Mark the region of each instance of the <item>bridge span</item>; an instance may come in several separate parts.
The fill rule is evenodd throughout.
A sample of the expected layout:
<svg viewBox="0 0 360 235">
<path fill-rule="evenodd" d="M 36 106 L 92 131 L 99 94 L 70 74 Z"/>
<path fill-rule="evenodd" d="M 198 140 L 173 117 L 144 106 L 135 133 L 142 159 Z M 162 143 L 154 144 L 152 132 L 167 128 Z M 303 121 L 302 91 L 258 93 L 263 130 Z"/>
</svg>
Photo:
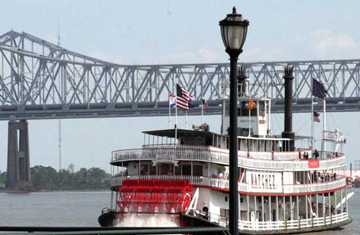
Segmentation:
<svg viewBox="0 0 360 235">
<path fill-rule="evenodd" d="M 28 127 L 27 120 L 47 119 L 82 118 L 156 116 L 168 116 L 168 94 L 174 94 L 176 81 L 191 93 L 196 107 L 189 110 L 189 115 L 200 115 L 199 105 L 202 99 L 208 100 L 209 106 L 204 115 L 219 115 L 222 109 L 219 97 L 229 93 L 229 63 L 189 64 L 141 65 L 122 65 L 93 58 L 74 52 L 24 32 L 10 31 L 0 36 L 0 120 L 9 121 L 8 144 L 8 177 L 7 188 L 26 189 L 31 187 Z M 311 79 L 315 78 L 321 81 L 328 91 L 327 106 L 328 112 L 351 112 L 360 110 L 360 91 L 359 60 L 327 60 L 325 61 L 294 61 L 239 63 L 247 68 L 246 73 L 251 82 L 250 89 L 252 94 L 262 95 L 266 93 L 272 100 L 272 112 L 283 112 L 283 99 L 284 95 L 283 80 L 284 66 L 294 66 L 294 112 L 309 112 L 311 100 Z M 320 101 L 315 106 L 315 110 L 320 110 L 322 106 Z"/>
<path fill-rule="evenodd" d="M 89 57 L 66 49 L 24 32 L 20 33 L 11 31 L 0 36 L 0 49 L 1 53 L 0 72 L 0 120 L 83 118 L 110 117 L 163 116 L 168 115 L 168 95 L 174 91 L 176 80 L 193 95 L 195 105 L 200 103 L 201 99 L 209 100 L 209 107 L 205 115 L 215 115 L 221 112 L 219 97 L 223 92 L 227 92 L 229 83 L 229 63 L 189 64 L 146 65 L 121 65 Z M 251 92 L 261 95 L 266 92 L 268 96 L 273 99 L 272 103 L 273 112 L 282 112 L 284 91 L 282 85 L 283 68 L 288 65 L 294 66 L 294 102 L 294 112 L 309 112 L 311 99 L 310 92 L 310 82 L 312 77 L 319 79 L 329 91 L 328 106 L 328 112 L 347 112 L 358 111 L 360 107 L 360 93 L 359 60 L 328 60 L 326 61 L 296 61 L 243 63 L 247 68 L 247 75 L 251 81 Z M 199 107 L 189 110 L 189 115 L 198 115 L 200 111 Z M 321 109 L 320 103 L 316 109 Z"/>
</svg>

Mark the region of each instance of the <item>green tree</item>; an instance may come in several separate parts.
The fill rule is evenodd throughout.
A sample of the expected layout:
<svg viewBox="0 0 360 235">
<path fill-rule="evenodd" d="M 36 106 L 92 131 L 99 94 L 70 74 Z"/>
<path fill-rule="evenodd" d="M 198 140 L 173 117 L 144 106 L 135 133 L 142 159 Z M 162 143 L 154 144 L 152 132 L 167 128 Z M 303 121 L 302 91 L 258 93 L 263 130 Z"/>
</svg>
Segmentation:
<svg viewBox="0 0 360 235">
<path fill-rule="evenodd" d="M 33 183 L 34 189 L 39 190 L 71 190 L 108 189 L 110 186 L 110 174 L 108 174 L 103 170 L 99 168 L 94 167 L 87 170 L 86 168 L 81 168 L 79 171 L 75 172 L 74 165 L 70 163 L 68 169 L 62 169 L 57 172 L 53 167 L 36 166 L 31 168 L 32 179 Z"/>
<path fill-rule="evenodd" d="M 1 172 L 0 170 L 0 184 L 5 184 L 7 180 L 7 172 Z"/>
<path fill-rule="evenodd" d="M 36 166 L 31 168 L 31 177 L 34 189 L 41 190 L 52 190 L 57 189 L 57 185 L 58 181 L 57 173 L 55 169 L 49 166 L 48 167 L 40 166 Z"/>
<path fill-rule="evenodd" d="M 68 169 L 70 173 L 75 173 L 75 168 L 74 164 L 69 164 Z"/>
</svg>

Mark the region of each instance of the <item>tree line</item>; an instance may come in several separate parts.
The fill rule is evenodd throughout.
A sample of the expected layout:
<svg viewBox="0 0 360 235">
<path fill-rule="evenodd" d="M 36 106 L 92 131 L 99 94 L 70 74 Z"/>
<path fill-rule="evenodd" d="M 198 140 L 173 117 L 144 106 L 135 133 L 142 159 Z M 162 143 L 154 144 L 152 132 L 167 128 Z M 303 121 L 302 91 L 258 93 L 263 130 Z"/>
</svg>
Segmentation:
<svg viewBox="0 0 360 235">
<path fill-rule="evenodd" d="M 110 179 L 111 175 L 107 173 L 103 170 L 99 168 L 94 167 L 89 169 L 83 168 L 77 171 L 74 170 L 74 165 L 70 164 L 68 168 L 57 171 L 53 168 L 49 166 L 44 166 L 38 165 L 30 168 L 31 174 L 31 179 L 33 187 L 33 190 L 83 190 L 110 189 Z M 0 173 L 0 183 L 6 184 L 6 172 Z"/>
</svg>

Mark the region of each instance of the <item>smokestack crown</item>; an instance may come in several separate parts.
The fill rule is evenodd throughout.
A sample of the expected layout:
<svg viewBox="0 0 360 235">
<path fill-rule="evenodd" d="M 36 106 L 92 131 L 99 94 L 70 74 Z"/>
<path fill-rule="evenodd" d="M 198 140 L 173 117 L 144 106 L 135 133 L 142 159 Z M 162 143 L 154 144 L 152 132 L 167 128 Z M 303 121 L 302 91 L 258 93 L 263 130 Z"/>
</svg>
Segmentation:
<svg viewBox="0 0 360 235">
<path fill-rule="evenodd" d="M 246 88 L 246 83 L 248 80 L 246 74 L 246 68 L 245 66 L 241 66 L 238 71 L 238 77 L 237 75 L 238 85 L 238 95 L 239 97 L 243 97 L 246 96 L 246 92 L 247 86 Z"/>
<path fill-rule="evenodd" d="M 295 135 L 293 131 L 292 130 L 292 124 L 293 96 L 293 78 L 294 80 L 293 73 L 293 67 L 289 66 L 288 66 L 286 67 L 285 68 L 284 75 L 285 85 L 284 83 L 285 89 L 285 100 L 284 121 L 284 130 L 282 134 L 282 137 L 292 139 L 288 142 L 284 142 L 284 144 L 283 145 L 286 151 L 293 151 L 295 146 L 294 145 L 294 141 Z"/>
</svg>

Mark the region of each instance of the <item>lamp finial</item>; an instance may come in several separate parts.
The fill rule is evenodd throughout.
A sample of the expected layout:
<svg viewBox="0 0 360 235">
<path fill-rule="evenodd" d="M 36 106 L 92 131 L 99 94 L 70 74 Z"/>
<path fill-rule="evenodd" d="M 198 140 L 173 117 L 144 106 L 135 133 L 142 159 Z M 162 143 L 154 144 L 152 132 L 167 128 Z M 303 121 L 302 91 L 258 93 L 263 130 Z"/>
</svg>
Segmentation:
<svg viewBox="0 0 360 235">
<path fill-rule="evenodd" d="M 236 14 L 236 9 L 234 5 L 233 10 L 233 12 L 231 13 Z"/>
</svg>

